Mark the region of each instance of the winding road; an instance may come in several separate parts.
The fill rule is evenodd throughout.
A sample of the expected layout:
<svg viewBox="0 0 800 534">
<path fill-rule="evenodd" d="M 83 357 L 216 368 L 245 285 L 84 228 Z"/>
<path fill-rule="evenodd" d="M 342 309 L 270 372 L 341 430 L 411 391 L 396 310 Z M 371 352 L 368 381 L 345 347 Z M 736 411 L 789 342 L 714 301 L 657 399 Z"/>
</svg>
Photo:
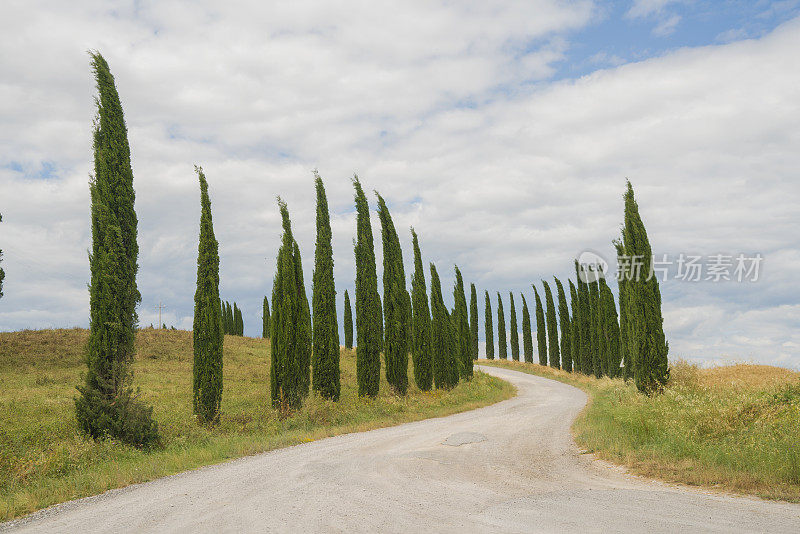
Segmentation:
<svg viewBox="0 0 800 534">
<path fill-rule="evenodd" d="M 1 526 L 0 530 L 38 532 L 445 532 L 800 532 L 800 505 L 726 495 L 640 479 L 595 462 L 577 449 L 570 437 L 569 426 L 587 400 L 583 391 L 555 381 L 501 368 L 481 367 L 484 372 L 506 379 L 518 388 L 518 396 L 491 406 L 460 414 L 361 433 L 344 435 L 257 455 L 60 505 Z"/>
</svg>

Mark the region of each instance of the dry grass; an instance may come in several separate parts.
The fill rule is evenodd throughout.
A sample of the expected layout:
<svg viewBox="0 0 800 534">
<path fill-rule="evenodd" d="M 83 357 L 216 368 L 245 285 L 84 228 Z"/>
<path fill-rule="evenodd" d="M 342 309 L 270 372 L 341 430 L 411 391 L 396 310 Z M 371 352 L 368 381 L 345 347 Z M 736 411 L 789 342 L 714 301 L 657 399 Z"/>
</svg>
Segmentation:
<svg viewBox="0 0 800 534">
<path fill-rule="evenodd" d="M 97 443 L 77 433 L 73 400 L 85 366 L 83 356 L 88 333 L 82 329 L 0 333 L 0 520 L 9 519 L 54 504 L 228 459 L 349 432 L 366 430 L 415 420 L 446 415 L 486 405 L 513 396 L 515 390 L 506 382 L 478 373 L 474 379 L 449 391 L 421 392 L 412 385 L 406 398 L 394 396 L 382 376 L 381 393 L 375 400 L 357 397 L 354 351 L 341 351 L 342 397 L 338 404 L 312 396 L 297 413 L 282 419 L 268 406 L 269 346 L 266 340 L 229 336 L 225 337 L 224 384 L 221 421 L 212 429 L 196 424 L 191 411 L 191 332 L 144 329 L 137 334 L 133 385 L 141 388 L 142 400 L 152 405 L 165 445 L 163 449 L 145 453 L 112 441 Z"/>
<path fill-rule="evenodd" d="M 769 498 L 800 502 L 800 373 L 784 369 L 758 365 L 736 365 L 706 369 L 684 362 L 676 362 L 672 365 L 670 381 L 663 394 L 650 397 L 639 394 L 632 385 L 617 379 L 595 379 L 532 364 L 494 361 L 493 365 L 499 365 L 559 380 L 582 388 L 590 394 L 590 403 L 573 424 L 573 432 L 579 445 L 601 458 L 627 466 L 635 473 L 674 482 L 717 488 Z"/>
</svg>

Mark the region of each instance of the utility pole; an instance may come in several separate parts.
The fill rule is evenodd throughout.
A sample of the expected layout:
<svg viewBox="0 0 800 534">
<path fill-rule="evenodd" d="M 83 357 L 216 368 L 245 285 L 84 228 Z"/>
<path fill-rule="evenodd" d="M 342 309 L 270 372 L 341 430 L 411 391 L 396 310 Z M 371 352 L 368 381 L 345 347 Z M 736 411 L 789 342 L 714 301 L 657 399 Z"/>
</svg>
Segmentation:
<svg viewBox="0 0 800 534">
<path fill-rule="evenodd" d="M 163 305 L 161 301 L 159 301 L 159 303 L 155 308 L 158 312 L 159 316 L 158 325 L 159 323 L 159 328 L 163 328 L 162 317 L 162 310 L 167 308 L 167 307 Z"/>
</svg>

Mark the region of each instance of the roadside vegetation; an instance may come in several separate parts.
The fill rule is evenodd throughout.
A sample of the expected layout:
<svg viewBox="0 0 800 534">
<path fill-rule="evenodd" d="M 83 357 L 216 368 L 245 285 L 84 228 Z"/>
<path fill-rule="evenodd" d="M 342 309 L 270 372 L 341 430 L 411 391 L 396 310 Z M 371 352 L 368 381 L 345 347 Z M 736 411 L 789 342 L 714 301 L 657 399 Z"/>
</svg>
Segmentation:
<svg viewBox="0 0 800 534">
<path fill-rule="evenodd" d="M 685 362 L 675 362 L 670 369 L 670 378 L 661 395 L 640 395 L 632 381 L 605 377 L 600 379 L 533 364 L 481 360 L 481 364 L 500 366 L 558 380 L 583 389 L 590 395 L 590 402 L 573 424 L 573 434 L 580 447 L 602 459 L 627 466 L 633 473 L 674 482 L 719 489 L 800 503 L 800 373 L 786 369 L 760 365 L 734 365 L 703 369 Z"/>
<path fill-rule="evenodd" d="M 134 396 L 153 408 L 163 446 L 146 451 L 113 439 L 95 440 L 78 430 L 73 399 L 79 395 L 75 387 L 86 370 L 84 359 L 89 333 L 83 329 L 48 330 L 0 333 L 0 480 L 0 520 L 6 520 L 64 501 L 235 458 L 344 433 L 361 431 L 460 412 L 512 397 L 515 389 L 505 382 L 480 373 L 449 390 L 421 391 L 410 382 L 406 397 L 397 396 L 383 378 L 376 398 L 358 398 L 355 351 L 341 349 L 341 395 L 338 403 L 310 394 L 300 409 L 283 418 L 269 403 L 269 340 L 228 335 L 224 340 L 225 366 L 224 393 L 217 425 L 193 424 L 192 332 L 148 328 L 136 332 L 133 371 Z"/>
</svg>

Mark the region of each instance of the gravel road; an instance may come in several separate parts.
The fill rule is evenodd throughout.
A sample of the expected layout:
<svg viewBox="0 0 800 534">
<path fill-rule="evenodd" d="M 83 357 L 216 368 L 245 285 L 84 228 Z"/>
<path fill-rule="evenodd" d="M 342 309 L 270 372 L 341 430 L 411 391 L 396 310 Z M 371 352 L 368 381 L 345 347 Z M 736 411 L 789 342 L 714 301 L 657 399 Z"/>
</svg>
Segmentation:
<svg viewBox="0 0 800 534">
<path fill-rule="evenodd" d="M 257 455 L 60 505 L 0 526 L 0 530 L 33 532 L 426 532 L 800 532 L 800 505 L 731 496 L 640 479 L 581 455 L 569 436 L 570 423 L 587 401 L 584 392 L 562 383 L 505 369 L 485 367 L 481 370 L 516 384 L 518 397 L 466 413 L 362 433 L 345 435 Z"/>
</svg>

